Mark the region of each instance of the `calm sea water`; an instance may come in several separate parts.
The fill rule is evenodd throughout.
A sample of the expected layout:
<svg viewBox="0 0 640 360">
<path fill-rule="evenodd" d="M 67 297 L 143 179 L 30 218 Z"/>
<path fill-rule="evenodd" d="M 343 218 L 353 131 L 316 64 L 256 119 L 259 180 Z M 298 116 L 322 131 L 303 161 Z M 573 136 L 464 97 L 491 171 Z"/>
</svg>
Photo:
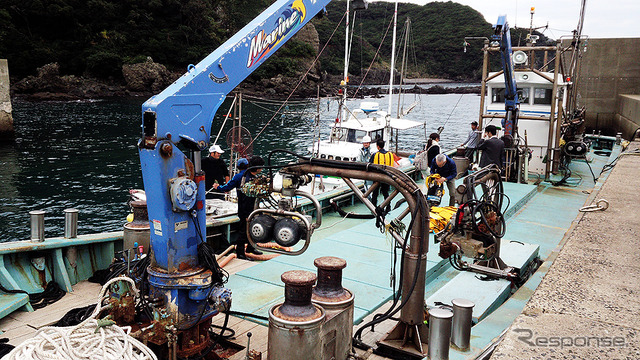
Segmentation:
<svg viewBox="0 0 640 360">
<path fill-rule="evenodd" d="M 121 99 L 117 100 L 69 102 L 33 102 L 17 101 L 12 105 L 16 138 L 14 143 L 0 145 L 0 241 L 28 240 L 29 236 L 29 210 L 45 210 L 45 237 L 63 236 L 64 219 L 63 210 L 67 208 L 79 208 L 79 234 L 120 230 L 128 213 L 128 189 L 143 187 L 136 144 L 140 136 L 140 108 L 145 99 Z M 272 118 L 277 106 L 257 102 L 245 101 L 243 105 L 243 125 L 256 135 L 270 119 L 270 124 L 254 144 L 254 153 L 263 155 L 274 148 L 284 148 L 305 154 L 314 139 L 315 104 L 288 106 L 289 115 Z M 480 97 L 472 94 L 420 95 L 405 95 L 405 107 L 417 100 L 420 104 L 405 118 L 426 122 L 427 135 L 445 124 L 445 129 L 441 136 L 444 149 L 454 147 L 464 140 L 469 130 L 469 123 L 477 118 Z M 320 109 L 322 134 L 328 134 L 328 125 L 335 120 L 338 107 L 336 101 L 322 99 Z M 425 142 L 425 129 L 417 128 L 401 134 L 404 149 L 419 150 Z M 349 108 L 356 108 L 361 101 L 377 101 L 385 111 L 388 107 L 388 97 L 377 99 L 353 100 L 348 102 Z M 222 116 L 217 114 L 211 131 L 215 137 L 222 123 Z M 218 143 L 227 151 L 224 138 L 231 124 L 227 124 Z M 230 100 L 221 107 L 220 113 L 226 113 Z"/>
</svg>

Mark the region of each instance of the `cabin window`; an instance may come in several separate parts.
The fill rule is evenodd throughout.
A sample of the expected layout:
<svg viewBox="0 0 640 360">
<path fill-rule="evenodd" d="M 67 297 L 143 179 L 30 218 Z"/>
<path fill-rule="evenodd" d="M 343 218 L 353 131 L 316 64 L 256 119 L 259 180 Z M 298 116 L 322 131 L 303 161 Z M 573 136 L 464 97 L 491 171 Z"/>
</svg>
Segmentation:
<svg viewBox="0 0 640 360">
<path fill-rule="evenodd" d="M 492 103 L 504 103 L 505 101 L 505 89 L 503 88 L 493 88 L 491 89 Z"/>
<path fill-rule="evenodd" d="M 372 142 L 375 143 L 377 139 L 382 139 L 383 137 L 383 129 L 381 129 L 371 132 L 370 137 L 372 138 Z"/>
<path fill-rule="evenodd" d="M 321 154 L 320 157 L 321 159 L 325 159 L 326 157 L 326 155 L 325 154 Z"/>
<path fill-rule="evenodd" d="M 346 140 L 344 139 L 348 136 L 347 132 L 347 129 L 340 128 L 334 127 L 331 132 L 331 139 L 335 141 Z"/>
<path fill-rule="evenodd" d="M 343 159 L 339 156 L 337 156 L 336 155 L 335 160 L 339 160 L 339 161 Z"/>
<path fill-rule="evenodd" d="M 355 162 L 356 160 L 356 159 L 354 156 L 351 160 L 351 161 Z"/>
<path fill-rule="evenodd" d="M 362 139 L 367 133 L 364 131 L 352 129 L 349 129 L 348 132 L 347 141 L 349 142 L 360 143 Z"/>
<path fill-rule="evenodd" d="M 534 104 L 549 105 L 551 104 L 552 98 L 552 89 L 544 88 L 534 88 Z"/>
<path fill-rule="evenodd" d="M 348 131 L 347 142 L 356 142 L 356 131 L 353 129 L 349 129 Z"/>
<path fill-rule="evenodd" d="M 332 155 L 328 155 L 327 159 L 328 158 L 329 159 L 333 159 L 334 157 Z"/>
<path fill-rule="evenodd" d="M 522 104 L 529 104 L 530 94 L 530 88 L 524 88 L 520 89 L 517 89 L 518 99 L 518 101 Z"/>
</svg>

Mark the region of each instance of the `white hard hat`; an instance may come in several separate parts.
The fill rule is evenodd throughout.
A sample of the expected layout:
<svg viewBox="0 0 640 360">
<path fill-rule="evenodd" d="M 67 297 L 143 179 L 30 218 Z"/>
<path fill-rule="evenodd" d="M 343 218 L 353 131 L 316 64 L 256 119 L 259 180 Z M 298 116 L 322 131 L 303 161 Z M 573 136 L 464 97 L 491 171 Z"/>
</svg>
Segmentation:
<svg viewBox="0 0 640 360">
<path fill-rule="evenodd" d="M 364 137 L 363 135 L 362 142 L 363 143 L 370 143 L 371 141 L 371 137 L 367 135 L 365 135 Z"/>
<path fill-rule="evenodd" d="M 224 153 L 224 152 L 219 145 L 215 145 L 215 144 L 209 148 L 209 152 L 211 153 L 216 152 L 221 154 Z"/>
</svg>

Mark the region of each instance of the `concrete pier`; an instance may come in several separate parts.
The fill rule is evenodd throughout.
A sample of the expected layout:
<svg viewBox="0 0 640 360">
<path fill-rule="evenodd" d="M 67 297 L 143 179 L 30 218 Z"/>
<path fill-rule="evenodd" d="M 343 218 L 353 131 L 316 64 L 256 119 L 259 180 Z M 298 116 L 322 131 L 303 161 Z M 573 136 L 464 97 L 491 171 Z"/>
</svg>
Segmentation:
<svg viewBox="0 0 640 360">
<path fill-rule="evenodd" d="M 637 192 L 640 187 L 640 141 L 634 141 L 623 154 L 598 192 L 597 186 L 587 202 L 592 205 L 599 199 L 606 199 L 609 203 L 608 210 L 582 213 L 565 236 L 566 244 L 561 250 L 556 249 L 550 257 L 557 257 L 548 272 L 520 315 L 516 319 L 490 359 L 497 360 L 544 359 L 640 359 L 640 275 L 640 266 L 638 262 L 638 250 L 640 246 L 640 217 L 637 212 L 638 200 Z"/>
<path fill-rule="evenodd" d="M 614 39 L 589 39 L 585 53 L 580 67 L 578 89 L 580 95 L 579 106 L 586 106 L 586 126 L 595 129 L 609 129 L 613 131 L 612 135 L 619 131 L 623 132 L 623 138 L 630 138 L 633 124 L 625 121 L 620 122 L 620 112 L 621 100 L 620 95 L 640 95 L 640 62 L 638 62 L 638 49 L 640 45 L 640 38 L 616 38 Z"/>
<path fill-rule="evenodd" d="M 14 138 L 14 132 L 11 101 L 10 94 L 10 86 L 8 64 L 7 59 L 0 59 L 0 142 Z"/>
<path fill-rule="evenodd" d="M 615 119 L 618 126 L 618 131 L 623 133 L 623 138 L 628 139 L 632 137 L 637 129 L 640 129 L 640 95 L 618 95 L 617 110 L 615 115 Z"/>
</svg>

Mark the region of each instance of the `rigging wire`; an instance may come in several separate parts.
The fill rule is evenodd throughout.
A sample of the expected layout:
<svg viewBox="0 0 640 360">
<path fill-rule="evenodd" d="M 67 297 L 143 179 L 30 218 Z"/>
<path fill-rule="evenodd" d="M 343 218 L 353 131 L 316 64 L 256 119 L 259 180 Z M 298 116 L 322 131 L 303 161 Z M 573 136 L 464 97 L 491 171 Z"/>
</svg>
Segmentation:
<svg viewBox="0 0 640 360">
<path fill-rule="evenodd" d="M 372 67 L 379 53 L 393 22 L 393 17 L 392 17 L 387 28 L 385 33 L 368 68 L 361 80 L 361 81 L 356 90 L 354 94 L 351 98 L 356 98 L 358 92 L 362 87 L 363 83 Z"/>
<path fill-rule="evenodd" d="M 438 134 L 440 134 L 444 129 L 446 125 L 449 121 L 451 117 L 458 105 L 464 95 L 465 94 L 461 94 L 461 95 L 445 122 L 442 126 L 438 128 Z"/>
<path fill-rule="evenodd" d="M 296 85 L 293 89 L 289 94 L 286 100 L 279 106 L 278 112 L 286 105 L 297 89 L 301 84 L 315 65 L 319 58 L 322 54 L 335 34 L 337 30 L 341 24 L 344 20 L 347 13 L 345 12 L 339 22 L 334 29 L 331 35 L 310 66 L 305 73 L 300 79 Z M 251 146 L 260 135 L 265 131 L 267 127 L 276 116 L 277 113 L 271 117 L 258 133 L 247 146 L 247 147 Z"/>
</svg>

